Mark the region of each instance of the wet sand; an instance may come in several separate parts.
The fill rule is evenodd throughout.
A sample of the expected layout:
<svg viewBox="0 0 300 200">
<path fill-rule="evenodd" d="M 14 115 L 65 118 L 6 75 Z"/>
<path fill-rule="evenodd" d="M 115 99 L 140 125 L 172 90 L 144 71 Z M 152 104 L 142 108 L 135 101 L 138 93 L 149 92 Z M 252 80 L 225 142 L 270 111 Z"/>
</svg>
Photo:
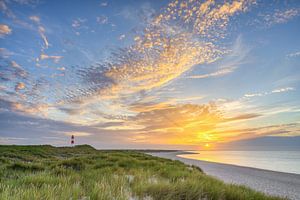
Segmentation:
<svg viewBox="0 0 300 200">
<path fill-rule="evenodd" d="M 247 167 L 243 167 L 234 165 L 217 163 L 205 161 L 189 159 L 176 156 L 178 155 L 186 153 L 178 151 L 179 152 L 156 152 L 148 153 L 151 155 L 174 160 L 178 160 L 186 164 L 190 165 L 194 165 L 199 167 L 207 174 L 222 180 L 227 183 L 230 183 L 248 186 L 249 187 L 255 190 L 263 192 L 267 194 L 284 197 L 294 200 L 300 200 L 300 174 L 285 173 L 259 169 Z"/>
</svg>

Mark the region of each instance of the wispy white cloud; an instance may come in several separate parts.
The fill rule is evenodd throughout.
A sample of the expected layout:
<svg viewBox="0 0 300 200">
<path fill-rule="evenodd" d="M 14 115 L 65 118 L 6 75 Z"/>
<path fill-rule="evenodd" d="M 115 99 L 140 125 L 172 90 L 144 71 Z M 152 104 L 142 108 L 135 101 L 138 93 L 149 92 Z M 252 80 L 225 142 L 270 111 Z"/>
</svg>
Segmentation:
<svg viewBox="0 0 300 200">
<path fill-rule="evenodd" d="M 126 36 L 127 35 L 123 34 L 119 36 L 119 40 L 123 40 Z"/>
<path fill-rule="evenodd" d="M 49 43 L 47 38 L 45 34 L 46 31 L 44 27 L 43 26 L 39 26 L 38 29 L 38 33 L 39 31 L 40 35 L 42 38 L 44 42 L 44 43 L 46 50 L 49 46 Z"/>
<path fill-rule="evenodd" d="M 32 15 L 34 16 L 30 16 L 29 19 L 35 23 L 36 23 L 36 24 L 38 27 L 38 32 L 40 35 L 44 43 L 44 47 L 42 48 L 47 49 L 49 47 L 49 43 L 47 38 L 46 35 L 46 31 L 45 27 L 41 24 L 41 20 L 39 16 Z"/>
<path fill-rule="evenodd" d="M 8 0 L 1 0 L 0 3 L 0 10 L 6 18 L 13 20 L 13 22 L 24 27 L 28 29 L 32 29 L 32 26 L 22 19 L 18 18 L 17 16 L 10 8 L 11 5 L 8 5 L 14 3 L 21 5 L 25 5 L 30 6 L 38 4 L 40 2 L 37 0 L 12 0 L 14 1 Z"/>
<path fill-rule="evenodd" d="M 252 97 L 263 96 L 266 94 L 264 93 L 248 93 L 243 96 L 245 97 Z"/>
<path fill-rule="evenodd" d="M 87 19 L 82 18 L 78 18 L 74 20 L 73 19 L 71 26 L 76 29 L 82 28 L 86 28 L 87 27 L 82 25 L 86 22 L 87 22 Z"/>
<path fill-rule="evenodd" d="M 77 28 L 80 27 L 81 23 L 77 20 L 73 20 L 72 25 L 73 28 Z"/>
<path fill-rule="evenodd" d="M 287 22 L 300 15 L 300 8 L 291 8 L 287 9 L 284 9 L 276 10 L 272 13 L 268 14 L 263 14 L 261 15 L 265 24 L 267 24 L 267 26 L 271 26 L 277 24 L 282 24 Z"/>
<path fill-rule="evenodd" d="M 108 2 L 101 2 L 100 5 L 101 7 L 105 7 L 108 6 Z"/>
<path fill-rule="evenodd" d="M 276 89 L 271 91 L 271 93 L 280 93 L 290 91 L 292 91 L 296 89 L 292 87 L 285 87 L 287 88 L 282 88 Z"/>
<path fill-rule="evenodd" d="M 104 15 L 103 15 L 96 17 L 96 20 L 98 24 L 107 24 L 108 22 L 108 17 Z"/>
<path fill-rule="evenodd" d="M 290 58 L 296 57 L 299 57 L 300 55 L 300 51 L 292 53 L 291 53 L 286 56 Z"/>
<path fill-rule="evenodd" d="M 250 49 L 243 44 L 241 35 L 239 36 L 235 42 L 232 48 L 233 49 L 228 51 L 231 52 L 223 58 L 219 63 L 215 63 L 211 64 L 212 65 L 217 65 L 217 67 L 214 72 L 198 75 L 192 75 L 187 77 L 187 78 L 196 79 L 201 79 L 213 77 L 218 77 L 226 75 L 231 73 L 235 71 L 240 65 L 245 63 L 246 61 L 245 60 L 248 55 L 250 51 Z M 211 67 L 209 64 L 208 67 Z"/>
<path fill-rule="evenodd" d="M 40 17 L 35 15 L 31 16 L 28 18 L 38 24 L 40 23 Z"/>
<path fill-rule="evenodd" d="M 220 69 L 214 72 L 206 74 L 198 75 L 193 75 L 188 77 L 188 78 L 195 79 L 200 79 L 212 77 L 216 77 L 223 76 L 227 74 L 232 73 L 235 69 L 237 67 L 231 67 L 233 68 Z"/>
<path fill-rule="evenodd" d="M 4 0 L 0 1 L 0 9 L 1 11 L 6 17 L 14 19 L 16 18 L 15 14 L 11 11 L 7 5 L 6 1 L 2 1 Z"/>
<path fill-rule="evenodd" d="M 244 98 L 248 98 L 255 97 L 265 96 L 271 94 L 277 93 L 281 93 L 295 90 L 295 88 L 291 87 L 284 87 L 286 88 L 281 88 L 275 89 L 271 91 L 267 92 L 255 93 L 248 93 L 244 95 Z"/>
</svg>

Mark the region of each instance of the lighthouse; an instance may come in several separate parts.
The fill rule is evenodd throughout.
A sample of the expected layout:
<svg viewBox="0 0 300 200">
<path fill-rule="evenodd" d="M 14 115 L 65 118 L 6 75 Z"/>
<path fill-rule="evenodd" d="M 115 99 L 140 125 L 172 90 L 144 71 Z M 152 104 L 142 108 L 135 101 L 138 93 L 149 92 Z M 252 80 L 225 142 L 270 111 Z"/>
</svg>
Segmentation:
<svg viewBox="0 0 300 200">
<path fill-rule="evenodd" d="M 72 135 L 71 138 L 71 146 L 74 146 L 74 141 L 75 143 L 74 139 L 74 135 Z"/>
</svg>

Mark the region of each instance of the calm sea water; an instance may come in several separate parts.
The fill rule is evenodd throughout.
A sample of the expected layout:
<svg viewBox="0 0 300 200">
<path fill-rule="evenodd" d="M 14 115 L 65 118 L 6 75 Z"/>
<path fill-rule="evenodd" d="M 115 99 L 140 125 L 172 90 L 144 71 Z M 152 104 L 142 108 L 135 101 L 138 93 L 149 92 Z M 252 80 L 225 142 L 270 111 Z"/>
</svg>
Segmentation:
<svg viewBox="0 0 300 200">
<path fill-rule="evenodd" d="M 234 165 L 250 167 L 275 171 L 285 172 L 292 173 L 300 174 L 300 151 L 190 151 L 197 154 L 188 154 L 178 155 L 181 157 L 192 159 L 208 161 L 220 163 L 232 164 Z"/>
</svg>

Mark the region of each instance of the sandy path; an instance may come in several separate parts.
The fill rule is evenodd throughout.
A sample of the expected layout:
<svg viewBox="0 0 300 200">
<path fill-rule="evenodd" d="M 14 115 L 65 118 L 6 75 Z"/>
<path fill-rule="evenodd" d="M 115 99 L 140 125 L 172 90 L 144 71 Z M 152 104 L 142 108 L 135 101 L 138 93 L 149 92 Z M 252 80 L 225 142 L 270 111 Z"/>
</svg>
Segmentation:
<svg viewBox="0 0 300 200">
<path fill-rule="evenodd" d="M 216 163 L 204 161 L 189 159 L 179 157 L 175 156 L 184 152 L 156 152 L 154 153 L 149 153 L 151 155 L 170 159 L 182 161 L 186 164 L 199 166 L 206 174 L 210 175 L 222 180 L 227 183 L 232 183 L 236 184 L 245 185 L 253 189 L 272 195 L 286 197 L 290 199 L 296 200 L 300 200 L 300 175 L 296 174 L 285 173 L 265 170 L 253 168 L 237 166 L 233 165 Z"/>
</svg>

